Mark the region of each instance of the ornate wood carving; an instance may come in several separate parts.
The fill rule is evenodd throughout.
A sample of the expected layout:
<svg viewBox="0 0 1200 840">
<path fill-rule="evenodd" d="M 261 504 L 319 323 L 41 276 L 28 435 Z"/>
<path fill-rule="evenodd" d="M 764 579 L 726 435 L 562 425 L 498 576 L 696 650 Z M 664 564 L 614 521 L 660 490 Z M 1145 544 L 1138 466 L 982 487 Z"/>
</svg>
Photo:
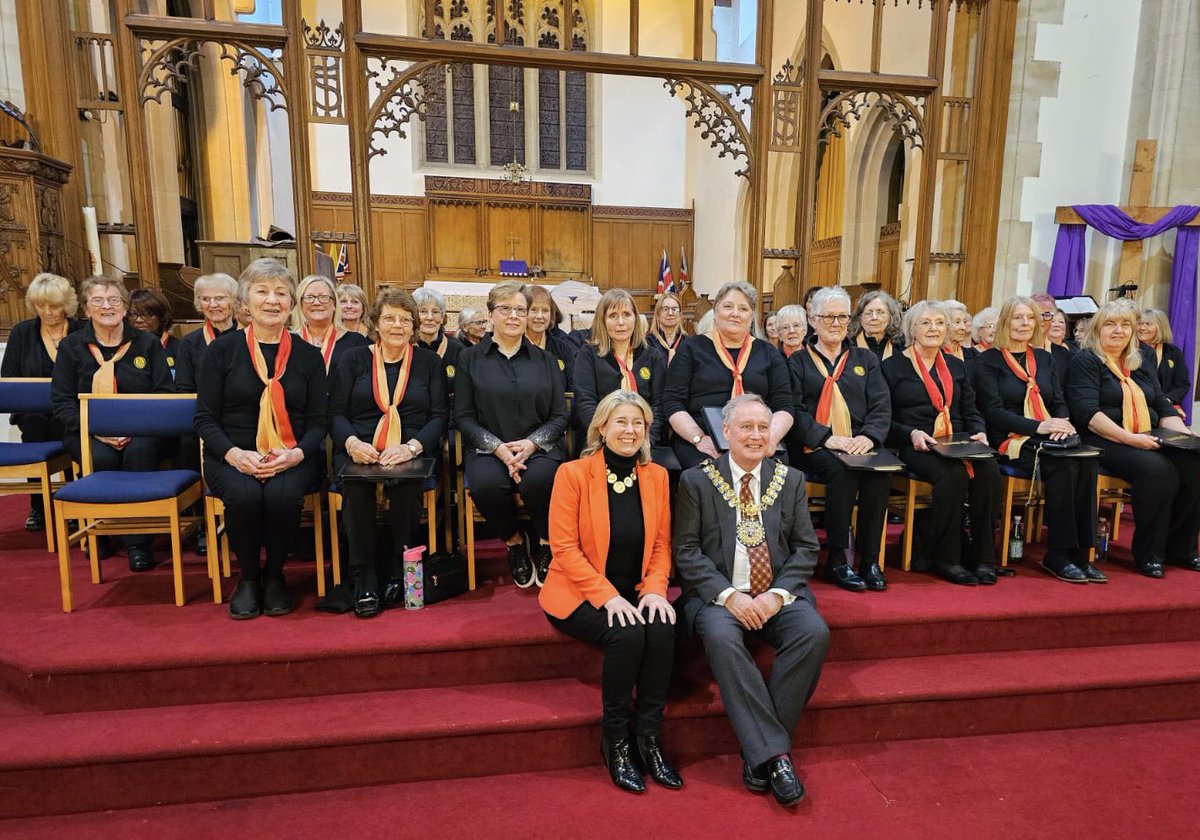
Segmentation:
<svg viewBox="0 0 1200 840">
<path fill-rule="evenodd" d="M 302 18 L 301 25 L 304 34 L 308 73 L 309 120 L 313 122 L 344 124 L 346 120 L 342 74 L 345 37 L 342 22 L 332 29 L 323 18 L 314 29 Z"/>
<path fill-rule="evenodd" d="M 142 104 L 152 101 L 161 102 L 165 93 L 178 91 L 181 85 L 186 83 L 191 68 L 198 68 L 205 54 L 201 48 L 204 44 L 216 44 L 220 51 L 219 59 L 230 62 L 230 73 L 241 77 L 243 85 L 252 98 L 265 102 L 270 111 L 288 110 L 287 86 L 282 68 L 283 56 L 282 47 L 260 47 L 245 41 L 233 39 L 221 40 L 215 36 L 211 38 L 178 37 L 167 39 L 145 39 L 141 41 L 144 60 L 137 80 Z"/>
<path fill-rule="evenodd" d="M 900 136 L 912 149 L 923 148 L 925 124 L 924 120 L 925 98 L 917 95 L 909 96 L 894 92 L 868 91 L 848 91 L 831 100 L 821 113 L 819 124 L 818 143 L 825 144 L 831 136 L 841 137 L 852 121 L 858 121 L 870 108 L 878 108 Z"/>
<path fill-rule="evenodd" d="M 730 93 L 723 93 L 708 83 L 688 78 L 666 79 L 664 86 L 672 96 L 678 96 L 685 102 L 686 116 L 693 119 L 693 126 L 701 130 L 701 138 L 710 141 L 710 146 L 718 151 L 718 157 L 744 158 L 747 162 L 736 174 L 752 181 L 752 155 L 753 141 L 745 123 L 753 104 L 754 88 L 749 85 L 732 86 Z"/>
<path fill-rule="evenodd" d="M 771 137 L 770 146 L 771 150 L 795 153 L 799 151 L 802 138 L 801 125 L 801 104 L 803 69 L 798 70 L 788 58 L 772 80 L 771 88 L 773 100 Z"/>
<path fill-rule="evenodd" d="M 403 62 L 390 59 L 371 58 L 367 60 L 368 89 L 375 92 L 366 122 L 369 142 L 368 153 L 369 158 L 388 153 L 379 143 L 393 134 L 402 139 L 407 138 L 407 126 L 414 117 L 424 121 L 427 107 L 426 90 L 434 85 L 434 74 L 443 63 L 427 61 L 406 66 Z"/>
<path fill-rule="evenodd" d="M 595 205 L 592 209 L 593 218 L 614 218 L 659 219 L 689 221 L 694 219 L 694 211 L 690 208 L 675 208 Z"/>
<path fill-rule="evenodd" d="M 484 196 L 522 196 L 530 198 L 556 199 L 565 202 L 580 202 L 591 205 L 591 185 L 557 183 L 538 181 L 528 181 L 517 184 L 498 179 L 452 177 L 448 176 L 425 176 L 425 193 L 431 198 L 438 194 L 463 194 L 477 197 Z"/>
</svg>

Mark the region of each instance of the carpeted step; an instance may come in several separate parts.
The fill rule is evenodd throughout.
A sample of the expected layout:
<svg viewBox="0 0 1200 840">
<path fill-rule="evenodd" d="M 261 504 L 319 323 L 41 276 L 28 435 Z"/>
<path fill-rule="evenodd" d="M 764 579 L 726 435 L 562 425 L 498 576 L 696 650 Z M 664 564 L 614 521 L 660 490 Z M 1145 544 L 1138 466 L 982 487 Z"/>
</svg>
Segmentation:
<svg viewBox="0 0 1200 840">
<path fill-rule="evenodd" d="M 418 780 L 564 768 L 598 763 L 599 689 L 576 679 L 547 680 L 287 699 L 9 718 L 0 752 L 0 816 L 59 813 Z M 829 662 L 803 723 L 800 744 L 831 744 L 1007 732 L 1195 717 L 1200 706 L 1200 642 L 1182 642 L 1060 650 L 1025 651 Z M 681 760 L 726 753 L 737 749 L 713 684 L 694 686 L 670 705 L 665 735 Z"/>
</svg>

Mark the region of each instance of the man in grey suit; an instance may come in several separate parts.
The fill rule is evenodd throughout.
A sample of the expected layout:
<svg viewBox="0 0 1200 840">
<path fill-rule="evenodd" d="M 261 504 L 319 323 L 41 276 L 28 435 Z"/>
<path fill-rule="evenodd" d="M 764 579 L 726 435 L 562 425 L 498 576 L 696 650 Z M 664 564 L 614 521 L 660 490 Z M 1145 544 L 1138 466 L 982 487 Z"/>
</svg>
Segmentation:
<svg viewBox="0 0 1200 840">
<path fill-rule="evenodd" d="M 767 457 L 772 412 L 759 396 L 748 394 L 731 399 L 722 410 L 723 430 L 729 446 L 728 454 L 683 472 L 673 518 L 673 557 L 684 589 L 678 605 L 685 628 L 699 635 L 742 750 L 744 785 L 755 793 L 769 790 L 785 806 L 797 804 L 805 795 L 790 756 L 792 737 L 805 704 L 815 688 L 828 646 L 829 633 L 807 584 L 816 566 L 818 547 L 808 513 L 803 474 Z M 776 654 L 769 680 L 765 680 L 744 643 L 749 632 L 774 646 Z"/>
</svg>

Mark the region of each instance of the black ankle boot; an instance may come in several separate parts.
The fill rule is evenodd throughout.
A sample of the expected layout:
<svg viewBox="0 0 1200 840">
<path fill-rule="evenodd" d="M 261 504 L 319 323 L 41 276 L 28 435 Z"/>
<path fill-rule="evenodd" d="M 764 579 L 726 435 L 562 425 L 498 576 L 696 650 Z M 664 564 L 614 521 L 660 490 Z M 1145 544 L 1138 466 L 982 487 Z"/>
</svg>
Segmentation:
<svg viewBox="0 0 1200 840">
<path fill-rule="evenodd" d="M 644 780 L 633 759 L 633 748 L 629 736 L 609 740 L 606 736 L 602 741 L 602 749 L 605 765 L 613 782 L 617 787 L 630 792 L 643 793 L 646 789 Z"/>
<path fill-rule="evenodd" d="M 281 616 L 289 614 L 292 610 L 292 600 L 286 586 L 286 582 L 282 572 L 267 576 L 264 582 L 262 599 L 263 613 L 268 616 Z"/>
<path fill-rule="evenodd" d="M 668 762 L 663 753 L 661 743 L 657 735 L 639 735 L 636 739 L 636 745 L 641 767 L 649 774 L 652 780 L 661 786 L 671 789 L 679 789 L 683 787 L 683 781 L 679 774 Z"/>
<path fill-rule="evenodd" d="M 229 608 L 231 617 L 236 620 L 244 620 L 258 617 L 261 613 L 261 587 L 258 580 L 252 580 L 242 577 L 239 581 L 230 602 Z"/>
</svg>

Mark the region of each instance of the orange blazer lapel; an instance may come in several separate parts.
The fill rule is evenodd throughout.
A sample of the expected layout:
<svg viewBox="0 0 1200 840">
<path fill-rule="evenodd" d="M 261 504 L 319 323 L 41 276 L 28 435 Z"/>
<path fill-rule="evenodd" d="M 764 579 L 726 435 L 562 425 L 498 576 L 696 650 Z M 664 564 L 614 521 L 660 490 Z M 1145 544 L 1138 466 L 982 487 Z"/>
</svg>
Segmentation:
<svg viewBox="0 0 1200 840">
<path fill-rule="evenodd" d="M 593 541 L 598 555 L 592 559 L 593 564 L 602 574 L 605 570 L 610 541 L 610 531 L 606 473 L 603 451 L 599 451 L 591 457 L 589 489 L 589 501 Z"/>
</svg>

